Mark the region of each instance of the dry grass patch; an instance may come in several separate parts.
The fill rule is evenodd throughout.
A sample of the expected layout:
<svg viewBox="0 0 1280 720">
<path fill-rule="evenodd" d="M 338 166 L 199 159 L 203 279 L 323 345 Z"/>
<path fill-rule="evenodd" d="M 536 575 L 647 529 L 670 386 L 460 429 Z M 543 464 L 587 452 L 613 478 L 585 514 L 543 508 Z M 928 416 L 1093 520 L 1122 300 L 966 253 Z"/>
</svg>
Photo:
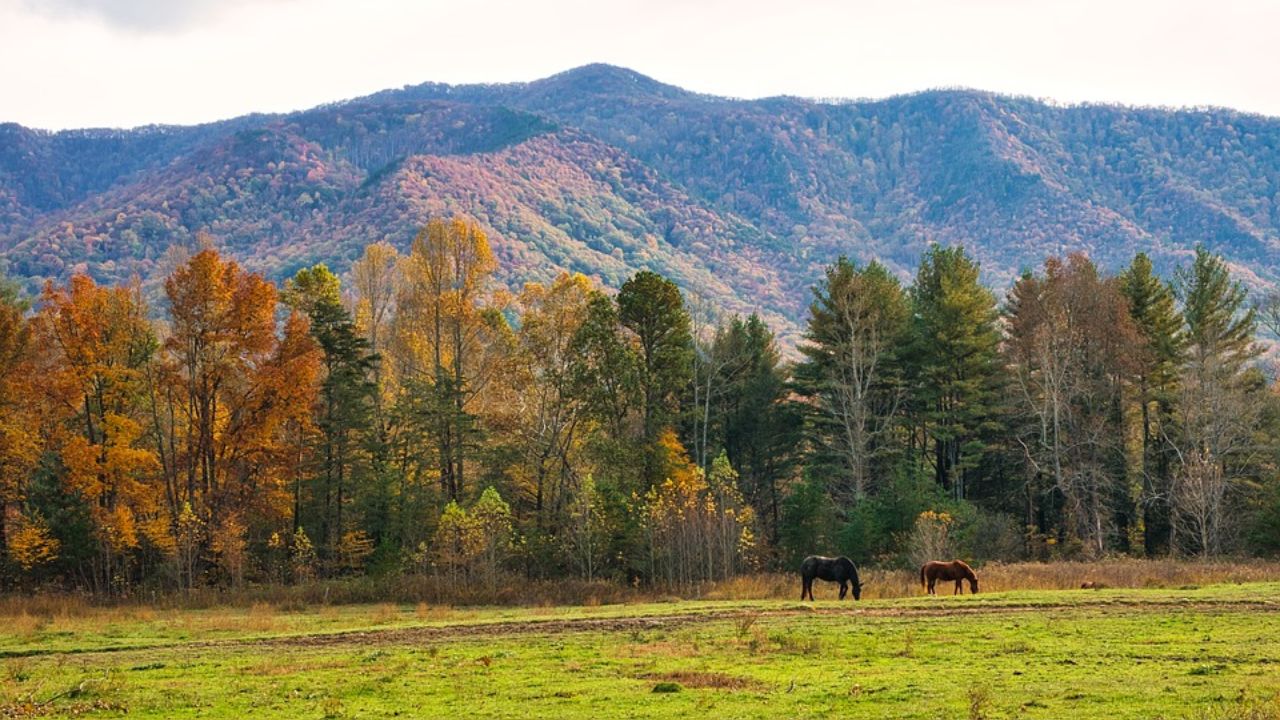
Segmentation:
<svg viewBox="0 0 1280 720">
<path fill-rule="evenodd" d="M 269 660 L 243 667 L 239 672 L 240 675 L 255 677 L 274 677 L 300 675 L 328 670 L 351 668 L 351 662 L 347 659 L 334 659 L 323 661 L 297 662 L 281 662 L 273 660 Z"/>
<path fill-rule="evenodd" d="M 244 627 L 255 632 L 268 632 L 275 629 L 277 623 L 276 610 L 274 606 L 268 603 L 255 603 L 249 611 Z"/>
<path fill-rule="evenodd" d="M 337 607 L 378 604 L 372 612 L 375 623 L 384 623 L 404 614 L 384 607 L 423 608 L 413 610 L 419 620 L 455 618 L 462 614 L 439 614 L 436 609 L 473 606 L 565 607 L 681 602 L 692 599 L 719 600 L 799 600 L 800 583 L 797 572 L 771 572 L 740 576 L 724 581 L 683 588 L 641 587 L 598 580 L 589 582 L 573 579 L 541 580 L 493 589 L 453 586 L 440 577 L 414 576 L 328 580 L 291 586 L 253 585 L 233 589 L 204 588 L 150 598 L 90 598 L 79 594 L 0 595 L 0 623 L 7 624 L 12 634 L 32 634 L 41 622 L 55 622 L 60 630 L 128 622 L 149 623 L 179 613 L 185 618 L 191 610 L 206 610 L 213 619 L 208 629 L 243 629 L 243 610 L 272 606 L 275 612 L 312 612 L 329 621 L 341 615 Z M 1170 559 L 1145 560 L 1121 558 L 1092 561 L 989 563 L 977 567 L 983 592 L 1018 590 L 1079 590 L 1086 582 L 1097 588 L 1180 588 L 1215 584 L 1271 581 L 1280 576 L 1280 561 L 1213 561 Z M 863 599 L 889 599 L 922 595 L 917 568 L 861 568 Z M 828 601 L 838 597 L 838 584 L 819 582 L 813 587 L 817 599 Z"/>
<path fill-rule="evenodd" d="M 445 605 L 429 605 L 424 602 L 416 604 L 414 611 L 415 618 L 420 621 L 441 621 L 459 618 L 459 613 L 457 613 L 453 607 Z"/>
<path fill-rule="evenodd" d="M 697 655 L 698 651 L 688 642 L 666 641 L 654 641 L 656 642 L 626 644 L 620 647 L 619 652 L 621 656 L 634 658 L 643 657 L 691 657 Z"/>
<path fill-rule="evenodd" d="M 799 592 L 798 575 L 775 573 L 759 573 L 757 574 L 740 576 L 714 584 L 701 596 L 704 600 L 735 600 L 797 596 Z"/>
<path fill-rule="evenodd" d="M 398 607 L 390 603 L 380 603 L 373 608 L 370 616 L 370 620 L 373 625 L 380 625 L 391 624 L 400 618 L 400 612 Z"/>
<path fill-rule="evenodd" d="M 1052 590 L 1078 589 L 1085 583 L 1108 588 L 1172 588 L 1223 583 L 1270 582 L 1280 575 L 1280 563 L 1272 561 L 1214 561 L 1163 559 L 1155 560 L 1127 559 L 1109 559 L 1090 562 L 1082 561 L 1064 561 L 1041 563 L 990 564 L 980 569 L 983 588 L 993 590 L 1019 589 Z"/>
<path fill-rule="evenodd" d="M 45 618 L 38 617 L 23 613 L 8 620 L 7 627 L 10 632 L 19 637 L 25 639 L 30 638 L 42 630 L 47 626 L 48 622 Z"/>
<path fill-rule="evenodd" d="M 34 595 L 17 594 L 0 597 L 0 617 L 15 617 L 24 614 L 47 617 L 74 617 L 101 614 L 102 608 L 94 606 L 85 596 L 73 594 L 40 594 Z"/>
<path fill-rule="evenodd" d="M 432 609 L 426 602 L 419 602 L 415 607 L 414 613 L 417 620 L 426 621 L 431 617 Z"/>
<path fill-rule="evenodd" d="M 1202 708 L 1187 716 L 1191 720 L 1280 720 L 1280 696 L 1264 699 L 1248 698 L 1242 690 L 1240 697 L 1233 700 Z"/>
<path fill-rule="evenodd" d="M 650 673 L 640 676 L 640 679 L 676 683 L 682 687 L 736 690 L 762 690 L 767 689 L 767 685 L 755 679 L 715 672 L 699 671 L 675 671 L 660 673 Z"/>
<path fill-rule="evenodd" d="M 976 567 L 983 592 L 1018 590 L 1056 590 L 1079 589 L 1086 583 L 1097 589 L 1150 588 L 1180 588 L 1225 583 L 1270 582 L 1280 576 L 1280 562 L 1256 560 L 1231 560 L 1213 561 L 1170 559 L 1149 560 L 1120 558 L 1095 561 L 1078 561 L 991 563 Z M 798 599 L 800 590 L 799 573 L 762 573 L 735 578 L 710 585 L 694 595 L 703 599 L 722 600 Z M 863 584 L 862 599 L 891 599 L 922 595 L 918 569 L 859 568 Z M 819 600 L 837 599 L 839 587 L 836 583 L 815 582 L 814 595 Z M 944 594 L 951 594 L 949 584 Z"/>
</svg>

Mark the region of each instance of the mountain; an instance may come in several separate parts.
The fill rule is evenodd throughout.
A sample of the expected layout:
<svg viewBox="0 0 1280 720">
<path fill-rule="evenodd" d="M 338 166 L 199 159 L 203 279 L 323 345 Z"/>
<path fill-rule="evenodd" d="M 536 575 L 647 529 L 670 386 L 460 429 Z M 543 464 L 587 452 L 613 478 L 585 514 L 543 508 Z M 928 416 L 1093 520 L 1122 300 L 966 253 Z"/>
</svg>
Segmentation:
<svg viewBox="0 0 1280 720">
<path fill-rule="evenodd" d="M 614 288 L 635 269 L 653 268 L 733 312 L 759 311 L 794 342 L 814 283 L 825 265 L 842 254 L 864 261 L 877 258 L 908 279 L 922 251 L 932 242 L 965 244 L 982 262 L 988 281 L 1000 287 L 1050 254 L 1084 250 L 1106 267 L 1119 267 L 1141 249 L 1167 273 L 1200 243 L 1225 255 L 1246 282 L 1260 287 L 1280 280 L 1280 120 L 1219 109 L 1179 110 L 1093 105 L 1065 106 L 968 90 L 933 91 L 873 101 L 822 102 L 788 97 L 741 101 L 690 92 L 615 66 L 591 65 L 530 83 L 458 86 L 427 83 L 284 115 L 254 115 L 200 126 L 47 132 L 0 124 L 0 246 L 9 272 L 31 285 L 81 269 L 107 281 L 163 274 L 170 246 L 189 246 L 201 232 L 252 267 L 279 278 L 320 260 L 342 272 L 369 241 L 385 238 L 403 248 L 429 216 L 459 211 L 475 217 L 489 230 L 507 283 L 550 278 L 561 269 L 581 271 Z"/>
</svg>

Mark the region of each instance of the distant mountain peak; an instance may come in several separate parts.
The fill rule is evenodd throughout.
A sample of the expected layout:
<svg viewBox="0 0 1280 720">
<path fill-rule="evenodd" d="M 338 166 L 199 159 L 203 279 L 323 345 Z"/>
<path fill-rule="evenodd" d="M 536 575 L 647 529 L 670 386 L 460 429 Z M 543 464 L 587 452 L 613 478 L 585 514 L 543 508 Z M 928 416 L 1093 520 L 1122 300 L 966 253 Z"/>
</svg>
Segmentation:
<svg viewBox="0 0 1280 720">
<path fill-rule="evenodd" d="M 638 94 L 671 98 L 690 96 L 694 94 L 678 87 L 660 82 L 646 75 L 630 69 L 604 63 L 593 63 L 565 71 L 528 84 L 527 89 L 534 90 L 553 88 L 593 95 L 625 95 Z"/>
<path fill-rule="evenodd" d="M 207 232 L 252 267 L 279 277 L 322 260 L 341 272 L 373 237 L 406 245 L 426 217 L 464 212 L 490 227 L 510 283 L 549 278 L 560 268 L 585 273 L 615 287 L 635 269 L 651 268 L 707 293 L 724 309 L 760 312 L 794 341 L 823 266 L 841 255 L 882 262 L 905 279 L 931 242 L 965 245 L 983 264 L 984 278 L 999 287 L 1049 254 L 1084 251 L 1106 269 L 1120 268 L 1142 249 L 1167 273 L 1199 243 L 1222 253 L 1254 288 L 1280 282 L 1280 119 L 1209 110 L 1192 112 L 1094 105 L 1067 106 L 964 88 L 944 88 L 874 100 L 730 99 L 684 90 L 625 67 L 596 62 L 530 82 L 458 85 L 424 83 L 284 115 L 253 115 L 197 126 L 50 133 L 0 124 L 0 268 L 37 292 L 44 280 L 82 271 L 119 282 L 135 274 L 154 280 L 169 249 Z"/>
</svg>

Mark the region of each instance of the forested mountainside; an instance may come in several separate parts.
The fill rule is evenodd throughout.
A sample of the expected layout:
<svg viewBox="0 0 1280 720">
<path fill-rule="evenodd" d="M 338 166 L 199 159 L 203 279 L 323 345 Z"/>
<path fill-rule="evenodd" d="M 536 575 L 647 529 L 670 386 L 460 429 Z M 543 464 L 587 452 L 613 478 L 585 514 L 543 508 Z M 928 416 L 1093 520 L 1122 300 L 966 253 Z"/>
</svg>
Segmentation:
<svg viewBox="0 0 1280 720">
<path fill-rule="evenodd" d="M 1224 256 L 1246 283 L 1268 284 L 1280 277 L 1280 120 L 1225 110 L 1184 111 L 1103 106 L 1062 106 L 974 91 L 933 91 L 881 100 L 831 103 L 791 98 L 735 100 L 688 92 L 621 68 L 595 64 L 531 83 L 474 86 L 420 85 L 286 115 L 254 115 L 201 126 L 50 132 L 0 125 L 0 245 L 9 273 L 30 283 L 83 270 L 105 281 L 163 276 L 170 246 L 194 246 L 196 234 L 207 233 L 217 247 L 278 279 L 320 260 L 342 273 L 366 243 L 384 238 L 403 249 L 429 217 L 449 213 L 470 214 L 489 231 L 507 283 L 550 279 L 561 268 L 580 271 L 614 288 L 635 269 L 659 271 L 731 311 L 758 310 L 792 340 L 822 269 L 840 255 L 881 261 L 906 276 L 929 243 L 962 244 L 981 262 L 988 282 L 1001 287 L 1048 255 L 1083 250 L 1105 267 L 1118 268 L 1141 250 L 1165 273 L 1201 243 Z"/>
</svg>

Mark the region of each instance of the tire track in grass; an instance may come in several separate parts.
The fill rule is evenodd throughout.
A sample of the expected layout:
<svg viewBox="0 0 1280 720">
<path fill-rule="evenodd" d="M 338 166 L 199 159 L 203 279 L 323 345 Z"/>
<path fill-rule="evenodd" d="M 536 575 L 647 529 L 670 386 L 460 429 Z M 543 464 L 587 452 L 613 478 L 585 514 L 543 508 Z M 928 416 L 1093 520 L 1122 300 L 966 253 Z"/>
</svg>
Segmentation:
<svg viewBox="0 0 1280 720">
<path fill-rule="evenodd" d="M 406 645 L 482 637 L 602 632 L 606 633 L 672 629 L 689 625 L 738 620 L 746 617 L 773 618 L 824 616 L 847 618 L 916 618 L 997 615 L 1044 611 L 1115 611 L 1121 613 L 1168 612 L 1280 612 L 1280 602 L 1267 600 L 1202 600 L 1184 599 L 1150 600 L 1128 597 L 1117 597 L 1068 602 L 1034 602 L 962 605 L 940 600 L 937 606 L 883 607 L 839 607 L 816 605 L 797 605 L 780 608 L 749 608 L 595 618 L 534 619 L 463 622 L 440 625 L 343 631 L 200 641 L 144 643 L 92 648 L 32 649 L 0 652 L 0 659 L 7 658 L 107 654 L 154 650 L 188 650 L 256 648 L 317 648 L 351 646 Z"/>
</svg>

